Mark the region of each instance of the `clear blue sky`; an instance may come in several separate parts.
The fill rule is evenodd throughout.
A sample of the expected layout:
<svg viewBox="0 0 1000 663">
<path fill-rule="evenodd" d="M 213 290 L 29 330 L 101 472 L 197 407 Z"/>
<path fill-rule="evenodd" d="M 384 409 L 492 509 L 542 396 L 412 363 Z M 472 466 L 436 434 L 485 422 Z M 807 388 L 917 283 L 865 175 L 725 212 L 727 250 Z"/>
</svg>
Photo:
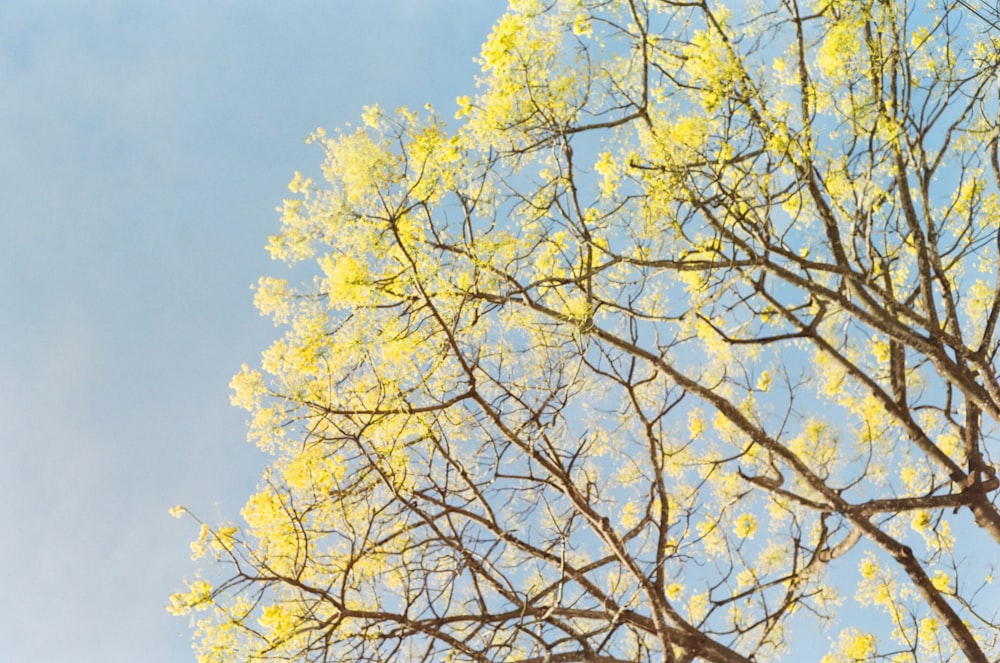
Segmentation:
<svg viewBox="0 0 1000 663">
<path fill-rule="evenodd" d="M 155 663 L 192 661 L 187 620 L 169 617 L 162 607 L 183 576 L 194 575 L 188 549 L 196 525 L 168 517 L 167 508 L 181 502 L 212 520 L 235 516 L 255 485 L 265 461 L 245 440 L 244 414 L 228 405 L 228 381 L 242 362 L 253 363 L 277 331 L 252 308 L 250 286 L 261 274 L 275 271 L 262 246 L 278 226 L 278 206 L 294 169 L 315 170 L 322 154 L 302 141 L 317 126 L 333 128 L 355 120 L 365 104 L 422 106 L 428 100 L 450 117 L 456 96 L 472 92 L 479 44 L 505 6 L 498 0 L 251 1 L 150 0 L 0 1 L 0 364 L 0 658 L 6 662 Z"/>
</svg>

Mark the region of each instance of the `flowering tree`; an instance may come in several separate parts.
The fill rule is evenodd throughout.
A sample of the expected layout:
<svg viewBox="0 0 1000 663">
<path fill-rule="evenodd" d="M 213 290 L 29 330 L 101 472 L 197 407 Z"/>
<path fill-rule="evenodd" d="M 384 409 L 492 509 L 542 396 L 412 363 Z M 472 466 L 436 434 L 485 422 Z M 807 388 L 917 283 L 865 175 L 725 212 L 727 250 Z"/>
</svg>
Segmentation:
<svg viewBox="0 0 1000 663">
<path fill-rule="evenodd" d="M 366 110 L 363 128 L 312 137 L 325 153 L 322 184 L 296 174 L 271 253 L 295 267 L 296 279 L 262 278 L 256 304 L 287 329 L 255 369 L 246 366 L 233 382 L 234 402 L 252 412 L 251 438 L 274 459 L 239 526 L 204 526 L 195 550 L 215 561 L 170 602 L 175 613 L 196 612 L 199 661 L 766 662 L 787 653 L 830 661 L 988 661 L 1000 656 L 1000 605 L 987 585 L 1000 549 L 999 483 L 990 457 L 1000 415 L 996 361 L 1000 299 L 998 272 L 997 46 L 970 28 L 952 0 L 914 8 L 900 0 L 765 0 L 753 5 L 661 0 L 513 1 L 483 46 L 478 96 L 458 99 L 457 130 L 432 112 Z M 817 623 L 830 628 L 830 638 L 814 638 Z"/>
</svg>

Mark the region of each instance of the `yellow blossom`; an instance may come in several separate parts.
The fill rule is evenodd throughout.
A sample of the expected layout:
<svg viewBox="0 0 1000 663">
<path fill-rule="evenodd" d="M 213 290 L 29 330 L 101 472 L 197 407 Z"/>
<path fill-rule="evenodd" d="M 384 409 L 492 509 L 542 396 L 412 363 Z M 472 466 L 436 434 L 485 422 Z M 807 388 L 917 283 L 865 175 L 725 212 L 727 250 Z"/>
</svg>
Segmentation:
<svg viewBox="0 0 1000 663">
<path fill-rule="evenodd" d="M 741 539 L 753 538 L 756 532 L 758 525 L 757 517 L 749 513 L 743 513 L 736 519 L 734 533 Z"/>
</svg>

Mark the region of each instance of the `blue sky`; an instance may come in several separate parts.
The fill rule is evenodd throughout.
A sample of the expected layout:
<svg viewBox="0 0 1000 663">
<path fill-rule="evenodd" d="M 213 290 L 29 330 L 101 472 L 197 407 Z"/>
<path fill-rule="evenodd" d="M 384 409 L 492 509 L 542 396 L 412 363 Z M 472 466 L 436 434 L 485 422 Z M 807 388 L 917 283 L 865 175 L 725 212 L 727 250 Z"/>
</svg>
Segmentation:
<svg viewBox="0 0 1000 663">
<path fill-rule="evenodd" d="M 479 45 L 504 7 L 500 0 L 255 1 L 127 0 L 0 2 L 0 380 L 0 587 L 0 640 L 5 661 L 148 663 L 192 661 L 188 623 L 163 611 L 168 594 L 195 571 L 187 548 L 197 526 L 168 517 L 167 508 L 181 502 L 210 520 L 234 517 L 254 487 L 266 459 L 245 441 L 244 414 L 228 405 L 228 381 L 242 362 L 253 363 L 277 332 L 252 306 L 251 282 L 278 269 L 263 250 L 293 170 L 316 170 L 322 154 L 302 141 L 317 126 L 333 128 L 356 119 L 365 104 L 421 106 L 430 101 L 449 117 L 457 95 L 472 93 Z"/>
</svg>

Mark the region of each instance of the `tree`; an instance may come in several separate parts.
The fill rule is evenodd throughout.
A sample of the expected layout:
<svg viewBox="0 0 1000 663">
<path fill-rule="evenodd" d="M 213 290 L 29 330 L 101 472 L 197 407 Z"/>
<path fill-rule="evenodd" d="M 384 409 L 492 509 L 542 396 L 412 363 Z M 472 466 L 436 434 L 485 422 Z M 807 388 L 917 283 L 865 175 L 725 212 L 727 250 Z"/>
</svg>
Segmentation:
<svg viewBox="0 0 1000 663">
<path fill-rule="evenodd" d="M 251 436 L 274 460 L 237 526 L 204 527 L 195 549 L 216 561 L 171 602 L 175 613 L 197 612 L 198 660 L 623 662 L 768 661 L 787 653 L 829 661 L 988 661 L 1000 656 L 1000 610 L 989 574 L 1000 550 L 999 483 L 990 453 L 1000 419 L 1000 386 L 996 374 L 1000 298 L 997 43 L 951 0 L 927 8 L 895 0 L 764 0 L 755 4 L 652 0 L 513 1 L 483 46 L 478 96 L 459 99 L 455 130 L 433 112 L 365 110 L 363 127 L 312 137 L 325 153 L 322 184 L 297 174 L 270 252 L 294 267 L 294 279 L 262 278 L 255 302 L 287 330 L 264 354 L 260 371 L 245 366 L 233 381 L 234 402 L 252 412 Z M 829 640 L 812 636 L 819 624 L 833 629 Z"/>
</svg>

